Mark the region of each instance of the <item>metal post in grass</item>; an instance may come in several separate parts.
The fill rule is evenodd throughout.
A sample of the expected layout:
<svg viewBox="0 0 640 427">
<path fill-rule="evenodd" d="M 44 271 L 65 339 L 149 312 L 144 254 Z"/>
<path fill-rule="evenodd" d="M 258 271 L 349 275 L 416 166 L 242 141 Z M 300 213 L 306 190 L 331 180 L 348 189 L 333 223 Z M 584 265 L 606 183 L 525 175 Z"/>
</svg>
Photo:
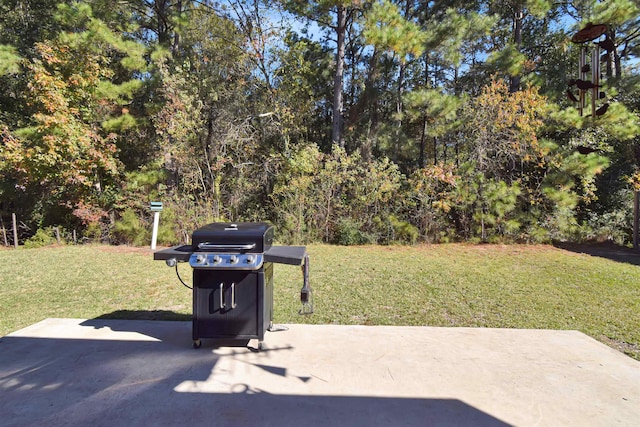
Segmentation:
<svg viewBox="0 0 640 427">
<path fill-rule="evenodd" d="M 4 220 L 3 222 L 1 215 L 0 218 L 0 224 L 2 231 L 3 238 L 3 242 L 5 247 L 9 246 L 8 243 L 5 225 L 4 224 Z"/>
<path fill-rule="evenodd" d="M 151 249 L 154 250 L 156 249 L 157 238 L 159 222 L 159 216 L 162 209 L 162 202 L 150 202 L 150 206 L 151 210 L 154 214 L 154 221 L 153 225 L 152 236 Z"/>
<path fill-rule="evenodd" d="M 17 225 L 17 221 L 16 214 L 12 212 L 13 235 L 14 241 L 14 248 L 18 249 L 18 242 Z"/>
</svg>

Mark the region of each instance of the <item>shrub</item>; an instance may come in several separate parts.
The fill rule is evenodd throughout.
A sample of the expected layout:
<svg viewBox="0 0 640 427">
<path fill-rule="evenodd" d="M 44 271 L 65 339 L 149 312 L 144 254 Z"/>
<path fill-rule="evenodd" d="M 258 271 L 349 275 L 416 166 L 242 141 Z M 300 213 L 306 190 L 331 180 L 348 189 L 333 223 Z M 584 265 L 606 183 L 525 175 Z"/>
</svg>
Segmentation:
<svg viewBox="0 0 640 427">
<path fill-rule="evenodd" d="M 376 243 L 376 239 L 373 235 L 362 230 L 360 224 L 359 224 L 350 218 L 340 218 L 336 225 L 333 237 L 333 242 L 337 244 L 347 246 L 369 244 Z"/>
<path fill-rule="evenodd" d="M 376 242 L 375 236 L 371 231 L 377 232 L 374 222 L 375 217 L 385 218 L 397 212 L 402 198 L 399 193 L 404 179 L 397 166 L 387 159 L 366 161 L 357 153 L 347 154 L 343 148 L 334 147 L 330 154 L 321 153 L 317 146 L 302 146 L 289 157 L 281 158 L 281 168 L 270 197 L 273 203 L 275 219 L 279 228 L 279 237 L 284 239 L 289 238 L 295 242 L 321 240 L 349 245 Z"/>
<path fill-rule="evenodd" d="M 170 245 L 179 243 L 178 233 L 176 231 L 176 216 L 175 212 L 173 208 L 167 206 L 163 210 L 160 216 L 160 220 L 158 230 L 157 241 L 159 244 L 163 244 Z"/>
<path fill-rule="evenodd" d="M 276 223 L 278 227 L 278 238 L 295 243 L 301 243 L 316 240 L 317 236 L 312 231 L 318 232 L 325 227 L 318 223 L 316 214 L 317 192 L 314 181 L 322 166 L 323 155 L 316 145 L 301 146 L 290 156 L 282 156 L 277 159 L 279 171 L 270 198 Z"/>
<path fill-rule="evenodd" d="M 54 231 L 52 227 L 48 227 L 44 229 L 41 228 L 36 231 L 35 235 L 26 240 L 24 244 L 24 248 L 37 248 L 52 245 L 56 243 L 56 239 L 54 236 Z"/>
<path fill-rule="evenodd" d="M 392 214 L 374 218 L 374 223 L 379 235 L 379 242 L 387 244 L 402 243 L 406 243 L 415 244 L 419 236 L 419 232 L 418 228 L 405 221 L 398 218 Z"/>
<path fill-rule="evenodd" d="M 145 228 L 134 210 L 129 208 L 124 211 L 120 219 L 115 222 L 112 232 L 117 243 L 124 243 L 141 246 L 147 243 L 150 239 L 149 231 Z"/>
<path fill-rule="evenodd" d="M 633 239 L 633 232 L 632 228 L 633 220 L 633 213 L 631 208 L 627 210 L 617 210 L 599 215 L 595 213 L 589 214 L 587 231 L 590 231 L 584 235 L 589 240 L 602 241 L 610 241 L 620 245 L 626 245 L 632 243 Z"/>
<path fill-rule="evenodd" d="M 98 241 L 102 240 L 103 236 L 103 224 L 99 222 L 93 222 L 88 224 L 83 234 L 86 239 Z"/>
<path fill-rule="evenodd" d="M 453 165 L 442 164 L 432 165 L 415 171 L 408 180 L 407 198 L 409 205 L 407 210 L 413 224 L 417 225 L 420 237 L 426 241 L 437 242 L 447 242 L 456 237 L 449 218 L 449 214 L 456 201 L 454 194 L 456 183 L 460 178 L 455 173 Z"/>
</svg>

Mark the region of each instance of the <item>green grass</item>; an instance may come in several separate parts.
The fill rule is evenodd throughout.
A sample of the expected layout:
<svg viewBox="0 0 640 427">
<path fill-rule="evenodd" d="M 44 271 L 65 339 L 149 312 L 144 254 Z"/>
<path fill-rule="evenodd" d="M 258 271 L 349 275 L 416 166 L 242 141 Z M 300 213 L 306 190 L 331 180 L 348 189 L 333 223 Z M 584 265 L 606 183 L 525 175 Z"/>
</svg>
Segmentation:
<svg viewBox="0 0 640 427">
<path fill-rule="evenodd" d="M 315 315 L 299 317 L 299 293 L 302 282 L 299 267 L 275 265 L 275 323 L 458 326 L 579 330 L 640 360 L 640 266 L 575 253 L 548 246 L 477 246 L 453 244 L 447 245 L 404 247 L 343 247 L 316 245 L 308 247 L 311 260 L 310 280 L 314 291 Z M 0 336 L 49 317 L 92 318 L 101 316 L 133 318 L 188 319 L 191 313 L 191 293 L 178 282 L 174 270 L 160 261 L 153 261 L 150 250 L 102 246 L 65 246 L 36 249 L 0 250 Z M 187 264 L 180 264 L 181 275 L 190 283 L 191 269 Z"/>
</svg>

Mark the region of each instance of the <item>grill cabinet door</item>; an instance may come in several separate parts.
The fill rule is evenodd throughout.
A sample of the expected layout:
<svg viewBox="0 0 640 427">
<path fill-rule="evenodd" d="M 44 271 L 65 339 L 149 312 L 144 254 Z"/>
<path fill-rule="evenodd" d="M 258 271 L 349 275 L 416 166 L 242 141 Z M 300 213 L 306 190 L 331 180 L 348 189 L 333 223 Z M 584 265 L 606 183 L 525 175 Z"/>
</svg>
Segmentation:
<svg viewBox="0 0 640 427">
<path fill-rule="evenodd" d="M 200 269 L 194 269 L 193 292 L 193 339 L 208 338 L 235 339 L 252 339 L 256 338 L 262 340 L 272 315 L 272 269 L 270 264 L 268 269 L 261 269 L 257 271 L 212 270 Z"/>
</svg>

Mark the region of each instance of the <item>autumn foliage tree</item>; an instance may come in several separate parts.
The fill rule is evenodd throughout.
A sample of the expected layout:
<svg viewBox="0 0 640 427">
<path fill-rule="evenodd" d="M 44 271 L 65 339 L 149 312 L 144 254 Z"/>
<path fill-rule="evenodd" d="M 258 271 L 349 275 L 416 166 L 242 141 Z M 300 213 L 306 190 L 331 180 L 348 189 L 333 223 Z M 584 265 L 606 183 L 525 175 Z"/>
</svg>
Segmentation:
<svg viewBox="0 0 640 427">
<path fill-rule="evenodd" d="M 9 133 L 5 128 L 1 156 L 5 163 L 5 171 L 15 183 L 16 193 L 39 194 L 39 199 L 32 202 L 39 206 L 42 224 L 73 221 L 71 215 L 85 225 L 96 224 L 107 216 L 107 208 L 117 189 L 121 168 L 116 152 L 117 131 L 135 125 L 135 120 L 128 112 L 127 106 L 135 90 L 141 86 L 140 80 L 115 82 L 114 62 L 126 69 L 139 69 L 144 67 L 139 46 L 123 39 L 112 31 L 100 20 L 92 16 L 91 8 L 85 4 L 75 4 L 70 6 L 59 6 L 58 19 L 65 23 L 73 23 L 75 31 L 62 32 L 54 39 L 36 43 L 34 56 L 23 64 L 29 80 L 25 96 L 31 113 L 27 125 Z"/>
<path fill-rule="evenodd" d="M 533 86 L 513 93 L 504 81 L 495 80 L 485 87 L 481 95 L 469 102 L 464 120 L 469 124 L 464 128 L 468 153 L 467 166 L 461 169 L 466 175 L 466 189 L 458 195 L 461 201 L 459 215 L 468 224 L 475 223 L 481 239 L 485 240 L 488 236 L 487 225 L 508 224 L 508 229 L 499 230 L 500 234 L 507 233 L 517 239 L 546 240 L 569 232 L 577 225 L 573 215 L 578 203 L 592 201 L 586 185 L 609 164 L 607 159 L 595 153 L 583 156 L 570 145 L 563 146 L 546 138 L 548 119 L 554 108 Z M 475 234 L 473 229 L 463 233 Z"/>
</svg>

